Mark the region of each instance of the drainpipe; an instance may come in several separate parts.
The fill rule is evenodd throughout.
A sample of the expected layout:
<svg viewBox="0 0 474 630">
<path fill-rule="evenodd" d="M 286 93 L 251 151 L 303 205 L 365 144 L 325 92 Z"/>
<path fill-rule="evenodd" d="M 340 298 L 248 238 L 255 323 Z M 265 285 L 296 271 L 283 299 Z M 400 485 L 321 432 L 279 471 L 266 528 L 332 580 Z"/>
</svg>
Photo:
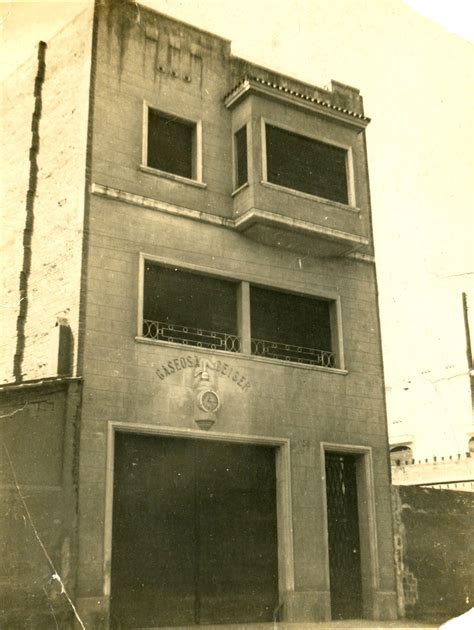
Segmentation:
<svg viewBox="0 0 474 630">
<path fill-rule="evenodd" d="M 39 129 L 42 110 L 42 89 L 44 81 L 46 68 L 45 59 L 47 43 L 40 41 L 38 47 L 38 62 L 34 88 L 34 95 L 35 101 L 31 127 L 31 144 L 29 154 L 30 165 L 28 190 L 26 196 L 26 207 L 25 226 L 23 232 L 23 258 L 19 281 L 19 293 L 20 297 L 17 324 L 16 346 L 13 363 L 13 372 L 14 378 L 17 383 L 22 382 L 22 368 L 25 345 L 25 329 L 28 310 L 28 287 L 31 268 L 32 252 L 31 248 L 34 224 L 34 207 L 37 190 L 38 170 L 38 157 L 40 145 Z"/>
</svg>

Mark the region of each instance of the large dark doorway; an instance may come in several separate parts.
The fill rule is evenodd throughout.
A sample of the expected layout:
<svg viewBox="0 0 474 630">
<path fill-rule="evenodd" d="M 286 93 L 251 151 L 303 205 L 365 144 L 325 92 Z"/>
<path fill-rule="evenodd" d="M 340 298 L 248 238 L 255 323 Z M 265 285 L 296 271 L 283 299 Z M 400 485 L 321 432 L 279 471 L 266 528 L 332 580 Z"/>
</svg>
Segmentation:
<svg viewBox="0 0 474 630">
<path fill-rule="evenodd" d="M 356 462 L 357 456 L 333 453 L 326 453 L 327 518 L 328 522 L 329 556 L 331 606 L 331 614 L 333 619 L 343 619 L 360 618 L 362 614 L 362 595 L 360 549 L 356 470 Z"/>
<path fill-rule="evenodd" d="M 111 607 L 113 628 L 134 628 L 271 621 L 278 604 L 278 586 L 275 449 L 266 446 L 120 433 L 116 433 L 113 509 Z"/>
</svg>

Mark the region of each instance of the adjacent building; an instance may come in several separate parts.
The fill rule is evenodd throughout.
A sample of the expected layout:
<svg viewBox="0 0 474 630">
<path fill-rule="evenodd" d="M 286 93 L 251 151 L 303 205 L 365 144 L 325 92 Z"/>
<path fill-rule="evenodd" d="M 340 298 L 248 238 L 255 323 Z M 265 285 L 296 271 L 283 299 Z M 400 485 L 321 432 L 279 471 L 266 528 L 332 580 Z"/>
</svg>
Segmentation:
<svg viewBox="0 0 474 630">
<path fill-rule="evenodd" d="M 2 407 L 5 454 L 2 476 L 2 526 L 9 536 L 0 580 L 4 594 L 3 615 L 12 626 L 25 618 L 47 628 L 53 616 L 66 626 L 74 618 L 90 628 L 141 628 L 283 621 L 306 622 L 344 618 L 392 619 L 396 617 L 389 459 L 365 134 L 368 119 L 358 90 L 335 81 L 327 91 L 232 56 L 228 41 L 132 3 L 98 3 L 38 50 L 38 58 L 19 69 L 7 83 L 6 149 L 13 176 L 7 181 L 5 247 L 9 257 L 5 276 Z"/>
</svg>

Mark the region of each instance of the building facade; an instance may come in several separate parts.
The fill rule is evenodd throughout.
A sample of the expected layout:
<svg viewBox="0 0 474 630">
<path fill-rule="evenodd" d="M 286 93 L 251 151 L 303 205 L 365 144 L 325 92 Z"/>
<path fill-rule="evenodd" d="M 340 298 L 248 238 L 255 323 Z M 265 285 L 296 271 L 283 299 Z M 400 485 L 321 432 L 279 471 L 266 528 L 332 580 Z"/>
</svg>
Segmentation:
<svg viewBox="0 0 474 630">
<path fill-rule="evenodd" d="M 312 86 L 232 56 L 230 42 L 132 3 L 98 3 L 38 50 L 38 59 L 24 66 L 9 82 L 5 93 L 13 115 L 5 140 L 15 174 L 8 186 L 6 246 L 12 259 L 6 281 L 9 310 L 5 325 L 3 398 L 6 410 L 8 459 L 1 491 L 18 518 L 30 504 L 26 525 L 42 539 L 41 560 L 13 554 L 2 581 L 8 596 L 4 614 L 22 609 L 18 598 L 28 592 L 46 626 L 50 607 L 91 628 L 188 627 L 195 625 L 284 621 L 305 622 L 344 618 L 393 619 L 396 615 L 388 446 L 365 136 L 367 122 L 358 90 L 333 81 L 330 91 Z M 50 426 L 55 440 L 31 440 L 27 466 L 21 444 L 27 435 L 43 435 L 42 426 Z M 60 496 L 65 506 L 53 519 L 44 506 L 57 503 Z M 51 424 L 51 391 L 56 392 L 56 424 Z M 36 535 L 27 543 L 38 552 Z"/>
</svg>

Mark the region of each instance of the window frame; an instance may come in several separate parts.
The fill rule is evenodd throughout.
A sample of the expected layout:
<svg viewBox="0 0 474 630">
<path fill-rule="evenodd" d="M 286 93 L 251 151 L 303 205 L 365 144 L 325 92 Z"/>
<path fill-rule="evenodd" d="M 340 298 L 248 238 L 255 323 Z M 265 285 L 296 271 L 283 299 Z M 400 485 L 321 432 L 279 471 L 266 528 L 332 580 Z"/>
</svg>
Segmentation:
<svg viewBox="0 0 474 630">
<path fill-rule="evenodd" d="M 154 105 L 144 99 L 143 104 L 142 137 L 142 152 L 140 169 L 148 173 L 183 183 L 191 184 L 200 187 L 207 187 L 203 180 L 202 139 L 202 120 L 182 116 L 178 114 Z M 149 111 L 152 110 L 164 116 L 173 118 L 187 125 L 192 125 L 194 128 L 192 152 L 192 171 L 193 177 L 190 178 L 152 167 L 148 165 L 148 143 Z"/>
<path fill-rule="evenodd" d="M 193 264 L 166 257 L 140 252 L 139 256 L 136 340 L 156 344 L 164 344 L 171 347 L 182 348 L 182 344 L 166 341 L 149 339 L 143 336 L 144 279 L 145 273 L 145 264 L 148 262 L 163 266 L 177 268 L 185 271 L 227 280 L 237 284 L 237 334 L 240 339 L 240 352 L 232 352 L 202 348 L 198 348 L 199 351 L 235 357 L 250 358 L 263 362 L 309 369 L 321 370 L 346 374 L 344 355 L 342 317 L 342 305 L 340 295 L 334 292 L 304 287 L 299 288 L 294 285 L 283 281 L 276 283 L 269 279 L 256 276 L 231 273 L 211 267 Z M 330 318 L 332 350 L 335 356 L 335 368 L 286 361 L 281 359 L 262 357 L 251 353 L 250 291 L 252 285 L 263 288 L 326 301 L 330 302 Z M 183 346 L 188 348 L 192 346 Z"/>
<path fill-rule="evenodd" d="M 243 189 L 249 186 L 250 182 L 250 166 L 249 153 L 251 138 L 250 126 L 249 122 L 245 122 L 234 131 L 232 133 L 232 145 L 233 167 L 233 190 L 232 195 L 234 195 Z M 238 183 L 238 161 L 236 135 L 245 127 L 247 168 L 247 181 L 240 185 Z"/>
<path fill-rule="evenodd" d="M 303 132 L 299 129 L 281 122 L 272 118 L 262 117 L 260 118 L 261 152 L 262 184 L 268 187 L 287 192 L 308 199 L 316 200 L 346 208 L 357 208 L 355 189 L 354 166 L 352 145 L 335 141 L 321 134 Z M 346 177 L 348 200 L 347 204 L 342 202 L 330 199 L 271 182 L 268 180 L 266 127 L 267 125 L 272 126 L 293 134 L 299 136 L 345 150 L 346 154 Z"/>
</svg>

